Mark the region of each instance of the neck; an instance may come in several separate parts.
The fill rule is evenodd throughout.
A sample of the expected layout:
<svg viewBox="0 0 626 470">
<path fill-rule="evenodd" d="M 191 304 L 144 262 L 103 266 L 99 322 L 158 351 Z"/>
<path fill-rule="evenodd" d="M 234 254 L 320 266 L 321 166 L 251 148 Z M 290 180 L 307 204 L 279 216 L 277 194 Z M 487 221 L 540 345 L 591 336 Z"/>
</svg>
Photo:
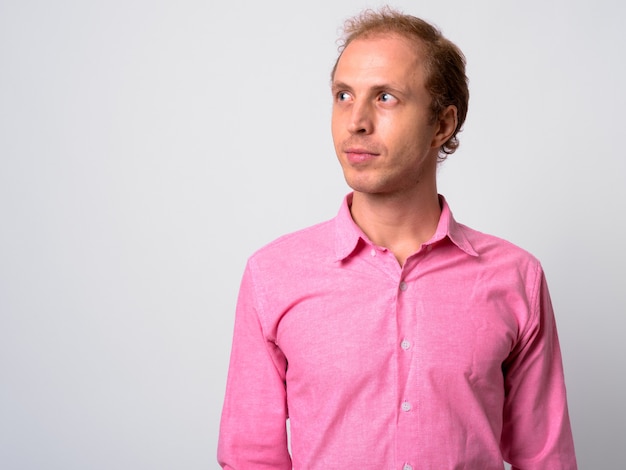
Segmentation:
<svg viewBox="0 0 626 470">
<path fill-rule="evenodd" d="M 387 248 L 392 252 L 402 266 L 408 257 L 419 250 L 422 244 L 430 239 L 436 231 L 441 212 L 437 192 L 436 185 L 429 188 L 420 187 L 408 193 L 396 194 L 370 194 L 354 191 L 351 212 L 353 219 L 374 244 Z"/>
</svg>

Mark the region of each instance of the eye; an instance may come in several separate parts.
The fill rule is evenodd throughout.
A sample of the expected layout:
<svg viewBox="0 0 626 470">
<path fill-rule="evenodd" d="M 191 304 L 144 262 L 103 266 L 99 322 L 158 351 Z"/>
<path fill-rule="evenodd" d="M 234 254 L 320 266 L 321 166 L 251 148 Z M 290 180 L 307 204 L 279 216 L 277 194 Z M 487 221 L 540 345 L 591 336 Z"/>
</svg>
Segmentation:
<svg viewBox="0 0 626 470">
<path fill-rule="evenodd" d="M 393 95 L 389 93 L 384 92 L 379 95 L 379 100 L 384 103 L 393 103 L 397 101 L 397 99 Z"/>
<path fill-rule="evenodd" d="M 344 102 L 349 100 L 350 98 L 350 94 L 347 92 L 343 91 L 336 93 L 336 98 L 338 102 Z"/>
</svg>

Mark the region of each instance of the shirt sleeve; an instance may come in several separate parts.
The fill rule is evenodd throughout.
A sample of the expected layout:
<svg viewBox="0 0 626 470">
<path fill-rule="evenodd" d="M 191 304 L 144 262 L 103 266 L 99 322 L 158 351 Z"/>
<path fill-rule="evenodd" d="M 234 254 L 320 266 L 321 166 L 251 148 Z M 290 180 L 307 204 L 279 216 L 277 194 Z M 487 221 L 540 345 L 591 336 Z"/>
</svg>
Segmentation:
<svg viewBox="0 0 626 470">
<path fill-rule="evenodd" d="M 286 360 L 274 342 L 266 338 L 259 316 L 259 303 L 249 263 L 245 270 L 240 289 L 237 305 L 233 340 L 225 399 L 222 413 L 218 446 L 218 461 L 222 468 L 229 470 L 266 469 L 279 470 L 292 468 L 291 459 L 288 451 L 286 425 L 287 413 L 285 380 Z"/>
<path fill-rule="evenodd" d="M 511 464 L 513 470 L 573 470 L 577 468 L 572 435 L 568 413 L 562 361 L 553 310 L 543 270 L 537 265 L 530 301 L 532 312 L 528 323 L 521 333 L 521 338 L 503 367 L 505 382 L 505 397 L 501 446 L 504 459 Z"/>
</svg>

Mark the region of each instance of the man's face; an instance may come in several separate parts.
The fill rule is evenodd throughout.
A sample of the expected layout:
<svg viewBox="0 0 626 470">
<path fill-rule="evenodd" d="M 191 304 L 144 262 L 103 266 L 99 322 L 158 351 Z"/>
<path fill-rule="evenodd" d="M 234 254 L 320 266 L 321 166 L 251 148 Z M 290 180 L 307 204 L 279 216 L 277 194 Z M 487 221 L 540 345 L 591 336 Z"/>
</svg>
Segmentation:
<svg viewBox="0 0 626 470">
<path fill-rule="evenodd" d="M 333 97 L 332 132 L 336 152 L 348 185 L 358 192 L 374 194 L 399 193 L 412 190 L 426 174 L 434 177 L 439 146 L 434 144 L 438 126 L 431 118 L 430 108 L 431 98 L 425 87 L 425 73 L 422 55 L 407 39 L 397 35 L 376 35 L 372 37 L 356 39 L 347 46 L 338 62 L 332 84 Z"/>
</svg>

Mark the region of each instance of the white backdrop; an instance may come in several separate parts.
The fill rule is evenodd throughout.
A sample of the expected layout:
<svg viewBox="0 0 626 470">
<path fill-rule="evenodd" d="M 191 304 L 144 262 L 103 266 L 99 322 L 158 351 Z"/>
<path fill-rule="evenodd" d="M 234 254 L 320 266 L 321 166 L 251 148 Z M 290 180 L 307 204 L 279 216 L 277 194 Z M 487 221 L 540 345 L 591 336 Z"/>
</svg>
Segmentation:
<svg viewBox="0 0 626 470">
<path fill-rule="evenodd" d="M 347 189 L 334 156 L 329 129 L 330 110 L 329 75 L 335 57 L 338 28 L 346 17 L 379 3 L 350 0 L 304 4 L 286 0 L 215 2 L 211 0 L 150 1 L 146 0 L 69 1 L 0 0 L 0 469 L 216 469 L 215 452 L 238 285 L 247 256 L 278 235 L 333 217 Z M 576 444 L 581 469 L 619 468 L 626 438 L 625 329 L 626 203 L 624 135 L 626 33 L 622 26 L 626 4 L 616 1 L 396 1 L 395 6 L 436 23 L 467 54 L 471 96 L 470 109 L 459 151 L 440 169 L 440 188 L 460 221 L 515 242 L 540 257 L 547 273 L 560 332 Z"/>
</svg>

